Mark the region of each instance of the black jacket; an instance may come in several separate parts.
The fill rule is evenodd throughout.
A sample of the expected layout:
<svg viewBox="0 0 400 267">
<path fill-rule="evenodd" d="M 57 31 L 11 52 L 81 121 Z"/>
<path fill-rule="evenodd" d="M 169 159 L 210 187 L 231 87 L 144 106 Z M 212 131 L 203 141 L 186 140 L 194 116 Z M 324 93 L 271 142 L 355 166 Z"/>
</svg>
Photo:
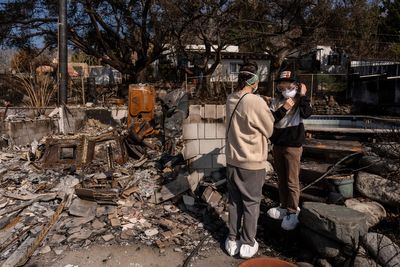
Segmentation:
<svg viewBox="0 0 400 267">
<path fill-rule="evenodd" d="M 310 99 L 306 96 L 300 96 L 299 100 L 292 109 L 288 111 L 283 107 L 284 99 L 274 99 L 271 107 L 272 113 L 275 119 L 274 126 L 274 131 L 270 139 L 274 145 L 292 147 L 299 147 L 303 145 L 305 140 L 305 132 L 304 125 L 302 120 L 311 116 L 313 111 L 311 106 Z"/>
</svg>

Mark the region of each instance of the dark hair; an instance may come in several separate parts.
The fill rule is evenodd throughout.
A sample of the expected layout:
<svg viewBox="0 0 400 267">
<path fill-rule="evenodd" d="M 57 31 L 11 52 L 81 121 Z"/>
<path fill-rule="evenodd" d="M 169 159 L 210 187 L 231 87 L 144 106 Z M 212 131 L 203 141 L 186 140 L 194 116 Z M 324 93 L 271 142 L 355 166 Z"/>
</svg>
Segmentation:
<svg viewBox="0 0 400 267">
<path fill-rule="evenodd" d="M 236 89 L 236 91 L 243 89 L 247 84 L 246 83 L 247 80 L 252 78 L 253 76 L 253 75 L 246 73 L 239 73 L 238 78 L 238 85 Z M 247 62 L 243 64 L 242 64 L 239 71 L 245 71 L 257 74 L 258 68 L 258 67 L 256 62 Z"/>
</svg>

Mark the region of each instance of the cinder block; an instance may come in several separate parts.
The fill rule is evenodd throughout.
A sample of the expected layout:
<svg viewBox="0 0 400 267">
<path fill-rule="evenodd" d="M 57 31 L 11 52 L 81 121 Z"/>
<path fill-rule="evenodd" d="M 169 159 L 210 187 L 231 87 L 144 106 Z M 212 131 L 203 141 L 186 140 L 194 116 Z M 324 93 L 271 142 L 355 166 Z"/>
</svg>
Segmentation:
<svg viewBox="0 0 400 267">
<path fill-rule="evenodd" d="M 216 126 L 216 137 L 219 138 L 225 138 L 226 136 L 226 128 L 225 123 L 217 123 Z"/>
<path fill-rule="evenodd" d="M 200 140 L 200 154 L 219 154 L 221 149 L 221 139 L 202 139 L 204 140 Z"/>
<path fill-rule="evenodd" d="M 226 105 L 217 105 L 217 111 L 216 109 L 217 114 L 216 115 L 216 119 L 225 119 L 226 113 Z"/>
<path fill-rule="evenodd" d="M 204 123 L 198 123 L 197 127 L 198 129 L 198 138 L 200 139 L 204 139 L 205 137 L 205 127 Z"/>
<path fill-rule="evenodd" d="M 218 206 L 219 201 L 222 199 L 222 196 L 215 190 L 211 187 L 210 186 L 206 188 L 202 195 L 202 199 L 206 202 L 212 207 L 214 207 Z"/>
<path fill-rule="evenodd" d="M 226 158 L 225 154 L 220 154 L 216 155 L 213 155 L 213 168 L 218 168 L 225 167 L 226 165 Z"/>
<path fill-rule="evenodd" d="M 206 123 L 204 124 L 205 130 L 205 139 L 215 139 L 216 137 L 216 123 Z"/>
<path fill-rule="evenodd" d="M 185 160 L 193 158 L 199 155 L 200 151 L 199 140 L 187 140 L 185 143 L 185 145 L 182 152 L 183 152 L 183 156 Z"/>
<path fill-rule="evenodd" d="M 216 119 L 217 109 L 216 110 L 216 105 L 204 105 L 204 118 L 207 119 Z"/>
<path fill-rule="evenodd" d="M 192 169 L 211 169 L 212 167 L 212 156 L 211 154 L 207 154 L 205 155 L 199 155 L 190 160 L 190 165 Z"/>
<path fill-rule="evenodd" d="M 198 124 L 196 123 L 187 123 L 183 124 L 183 139 L 186 140 L 194 139 L 198 139 Z"/>
<path fill-rule="evenodd" d="M 190 105 L 189 108 L 189 116 L 188 120 L 192 123 L 196 123 L 201 122 L 201 120 L 204 116 L 204 108 L 200 105 Z"/>
</svg>

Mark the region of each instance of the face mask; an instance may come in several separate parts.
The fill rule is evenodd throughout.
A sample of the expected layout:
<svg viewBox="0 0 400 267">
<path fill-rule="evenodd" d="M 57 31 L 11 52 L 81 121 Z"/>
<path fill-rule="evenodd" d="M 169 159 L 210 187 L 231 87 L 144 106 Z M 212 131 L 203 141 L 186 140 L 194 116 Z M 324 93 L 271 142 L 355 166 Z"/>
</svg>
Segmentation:
<svg viewBox="0 0 400 267">
<path fill-rule="evenodd" d="M 285 98 L 292 98 L 296 96 L 297 90 L 295 89 L 292 90 L 286 89 L 283 91 L 282 92 L 282 96 Z"/>
</svg>

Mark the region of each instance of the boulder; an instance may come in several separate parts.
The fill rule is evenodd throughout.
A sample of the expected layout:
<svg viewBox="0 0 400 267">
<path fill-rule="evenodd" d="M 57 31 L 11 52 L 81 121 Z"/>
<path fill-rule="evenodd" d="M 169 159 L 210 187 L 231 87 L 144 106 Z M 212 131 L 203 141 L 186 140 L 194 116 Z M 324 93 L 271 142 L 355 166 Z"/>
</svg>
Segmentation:
<svg viewBox="0 0 400 267">
<path fill-rule="evenodd" d="M 389 142 L 387 143 L 378 143 L 373 145 L 372 147 L 372 151 L 382 157 L 395 159 L 399 159 L 400 157 L 400 144 L 395 142 Z"/>
<path fill-rule="evenodd" d="M 387 237 L 381 234 L 375 233 L 369 233 L 363 237 L 362 240 L 363 247 L 375 258 L 377 262 L 383 266 L 388 267 L 400 266 L 400 248 L 393 242 Z"/>
<path fill-rule="evenodd" d="M 360 247 L 353 264 L 353 267 L 367 267 L 365 266 L 374 267 L 382 267 L 372 259 L 370 258 L 368 254 L 363 247 Z"/>
<path fill-rule="evenodd" d="M 359 193 L 373 200 L 386 204 L 394 206 L 398 206 L 400 203 L 400 183 L 390 180 L 384 178 L 380 176 L 364 172 L 359 172 L 356 181 L 356 188 Z"/>
<path fill-rule="evenodd" d="M 386 211 L 384 207 L 380 204 L 374 201 L 370 201 L 362 202 L 356 199 L 349 199 L 345 201 L 345 206 L 363 213 L 366 214 L 368 227 L 372 227 L 379 223 L 382 219 L 386 217 Z"/>
<path fill-rule="evenodd" d="M 319 256 L 326 258 L 333 258 L 339 255 L 340 251 L 341 244 L 335 241 L 325 237 L 313 231 L 308 228 L 303 226 L 300 230 L 301 237 L 310 245 L 313 250 L 319 254 Z"/>
<path fill-rule="evenodd" d="M 301 224 L 322 235 L 333 240 L 347 245 L 353 248 L 357 247 L 360 237 L 366 234 L 368 229 L 366 221 L 366 215 L 358 211 L 337 205 L 330 205 L 322 203 L 304 202 L 299 217 Z"/>
<path fill-rule="evenodd" d="M 364 156 L 360 159 L 359 163 L 360 167 L 365 167 L 365 171 L 375 174 L 380 175 L 390 173 L 395 171 L 399 169 L 397 166 L 390 161 L 392 160 L 382 158 L 374 154 L 370 154 L 365 156 Z"/>
</svg>

